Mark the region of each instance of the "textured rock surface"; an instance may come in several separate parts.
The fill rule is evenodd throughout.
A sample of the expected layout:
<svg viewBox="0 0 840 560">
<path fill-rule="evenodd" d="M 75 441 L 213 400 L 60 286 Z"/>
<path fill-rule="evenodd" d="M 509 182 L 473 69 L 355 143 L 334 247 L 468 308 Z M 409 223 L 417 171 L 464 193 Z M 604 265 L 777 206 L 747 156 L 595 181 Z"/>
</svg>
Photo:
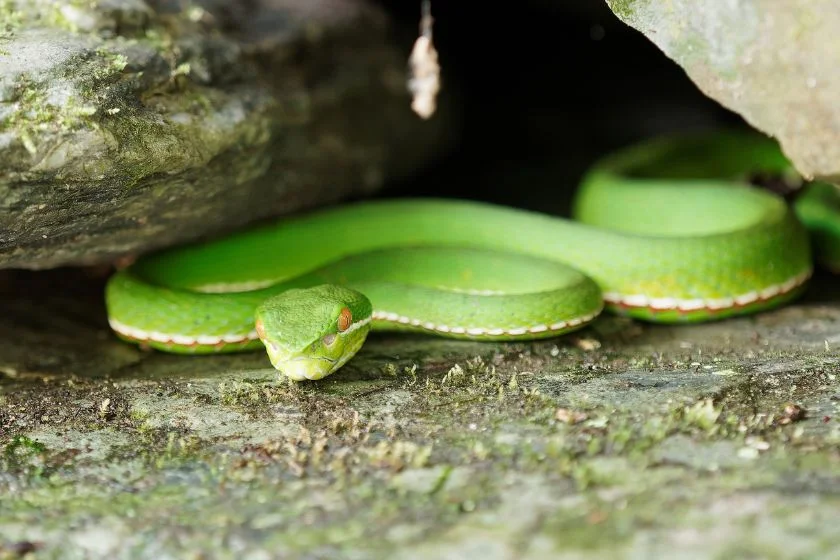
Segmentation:
<svg viewBox="0 0 840 560">
<path fill-rule="evenodd" d="M 840 95 L 840 40 L 836 31 L 840 25 L 840 13 L 836 0 L 797 0 L 781 2 L 754 0 L 723 2 L 716 0 L 606 0 L 618 17 L 644 34 L 682 67 L 703 92 L 744 117 L 750 124 L 778 139 L 788 155 L 805 177 L 840 182 L 840 106 L 836 103 Z"/>
<path fill-rule="evenodd" d="M 447 147 L 439 119 L 423 123 L 411 113 L 404 84 L 406 48 L 395 43 L 385 15 L 367 0 L 306 2 L 277 0 L 241 3 L 213 0 L 202 2 L 123 0 L 74 1 L 68 0 L 13 1 L 1 3 L 0 70 L 0 267 L 38 268 L 105 261 L 113 257 L 227 231 L 254 220 L 373 191 L 385 182 L 424 164 Z"/>
<path fill-rule="evenodd" d="M 836 512 L 840 502 L 840 307 L 833 278 L 824 278 L 800 304 L 754 317 L 698 326 L 649 327 L 609 316 L 574 337 L 534 344 L 488 344 L 441 342 L 424 337 L 375 336 L 343 371 L 321 382 L 291 386 L 277 380 L 264 355 L 193 358 L 140 352 L 109 337 L 95 281 L 51 273 L 7 277 L 0 301 L 0 559 L 34 548 L 40 557 L 85 558 L 474 558 L 833 558 L 840 546 Z"/>
</svg>

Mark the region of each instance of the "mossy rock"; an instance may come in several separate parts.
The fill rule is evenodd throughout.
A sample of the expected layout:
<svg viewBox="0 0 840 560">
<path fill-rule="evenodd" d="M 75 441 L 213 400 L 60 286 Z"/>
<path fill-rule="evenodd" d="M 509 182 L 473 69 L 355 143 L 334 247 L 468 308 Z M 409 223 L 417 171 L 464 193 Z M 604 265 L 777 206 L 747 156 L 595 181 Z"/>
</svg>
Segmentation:
<svg viewBox="0 0 840 560">
<path fill-rule="evenodd" d="M 375 191 L 387 180 L 418 167 L 447 147 L 440 121 L 423 122 L 412 113 L 404 82 L 405 58 L 383 13 L 364 1 L 345 2 L 339 10 L 322 3 L 210 3 L 157 2 L 157 12 L 142 0 L 40 1 L 0 3 L 0 267 L 40 268 L 102 262 L 160 247 L 223 233 L 264 218 Z"/>
<path fill-rule="evenodd" d="M 840 13 L 836 0 L 810 0 L 806 2 L 768 2 L 761 0 L 741 0 L 737 2 L 722 2 L 718 0 L 607 0 L 607 4 L 619 18 L 645 35 L 669 57 L 681 66 L 702 92 L 743 117 L 751 125 L 777 139 L 788 156 L 805 177 L 840 183 L 840 144 L 836 140 L 840 134 L 840 106 L 836 101 L 840 95 L 840 40 L 836 31 L 840 25 Z"/>
<path fill-rule="evenodd" d="M 322 381 L 287 383 L 271 366 L 265 353 L 199 357 L 166 355 L 126 345 L 110 335 L 97 289 L 63 271 L 12 274 L 22 286 L 7 288 L 18 297 L 0 298 L 0 558 L 19 558 L 22 550 L 34 549 L 38 558 L 438 558 L 832 558 L 840 544 L 836 514 L 840 501 L 840 359 L 837 330 L 840 307 L 815 299 L 829 290 L 814 290 L 809 300 L 757 316 L 691 326 L 654 326 L 606 315 L 584 331 L 549 341 L 507 344 L 451 341 L 422 336 L 376 334 L 347 366 Z M 53 281 L 75 287 L 54 294 Z"/>
</svg>

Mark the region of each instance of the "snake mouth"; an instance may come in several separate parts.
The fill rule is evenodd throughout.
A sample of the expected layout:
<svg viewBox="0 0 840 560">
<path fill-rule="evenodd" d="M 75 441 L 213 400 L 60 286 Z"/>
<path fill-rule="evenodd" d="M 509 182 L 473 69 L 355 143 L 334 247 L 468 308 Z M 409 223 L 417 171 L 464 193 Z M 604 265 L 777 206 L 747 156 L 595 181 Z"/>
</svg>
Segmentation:
<svg viewBox="0 0 840 560">
<path fill-rule="evenodd" d="M 326 357 L 320 356 L 311 357 L 309 356 L 299 356 L 288 361 L 291 362 L 309 360 L 323 360 L 334 364 L 337 360 Z"/>
<path fill-rule="evenodd" d="M 316 380 L 322 379 L 332 373 L 336 368 L 338 361 L 329 357 L 323 356 L 315 356 L 301 355 L 290 357 L 287 353 L 279 352 L 273 352 L 272 346 L 268 346 L 268 350 L 269 357 L 274 368 L 290 379 L 295 381 Z"/>
<path fill-rule="evenodd" d="M 313 380 L 320 380 L 332 373 L 338 363 L 335 360 L 324 357 L 314 357 L 300 356 L 281 363 L 275 363 L 275 368 L 291 379 L 296 381 Z"/>
<path fill-rule="evenodd" d="M 285 360 L 286 362 L 290 362 L 306 360 L 323 360 L 333 364 L 337 362 L 337 360 L 324 356 L 298 356 Z M 284 354 L 280 347 L 273 342 L 263 340 L 270 354 L 278 357 L 284 355 Z"/>
</svg>

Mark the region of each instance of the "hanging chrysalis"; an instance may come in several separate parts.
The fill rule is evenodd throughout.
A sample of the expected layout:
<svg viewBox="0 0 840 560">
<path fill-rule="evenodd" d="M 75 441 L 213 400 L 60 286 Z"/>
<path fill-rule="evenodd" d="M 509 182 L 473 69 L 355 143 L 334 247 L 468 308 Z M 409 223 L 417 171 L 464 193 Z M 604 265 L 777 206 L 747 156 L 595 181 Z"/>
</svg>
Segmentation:
<svg viewBox="0 0 840 560">
<path fill-rule="evenodd" d="M 422 0 L 421 7 L 420 34 L 415 42 L 409 59 L 410 75 L 408 82 L 408 89 L 413 97 L 411 106 L 413 111 L 424 119 L 430 118 L 436 110 L 436 97 L 440 90 L 440 67 L 438 61 L 438 54 L 434 46 L 432 38 L 432 26 L 431 5 L 430 0 Z"/>
</svg>

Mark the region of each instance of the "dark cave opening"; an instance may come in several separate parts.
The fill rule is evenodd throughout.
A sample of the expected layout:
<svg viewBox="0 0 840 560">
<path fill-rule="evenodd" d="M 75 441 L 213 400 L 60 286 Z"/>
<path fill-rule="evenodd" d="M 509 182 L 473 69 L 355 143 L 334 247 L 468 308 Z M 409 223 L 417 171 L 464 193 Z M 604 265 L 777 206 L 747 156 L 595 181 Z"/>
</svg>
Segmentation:
<svg viewBox="0 0 840 560">
<path fill-rule="evenodd" d="M 432 2 L 435 42 L 440 58 L 444 91 L 440 96 L 453 95 L 456 106 L 448 117 L 459 134 L 458 147 L 439 162 L 408 180 L 390 184 L 380 196 L 420 195 L 470 198 L 563 214 L 581 176 L 597 157 L 633 142 L 660 134 L 718 127 L 743 126 L 742 119 L 703 94 L 676 63 L 667 58 L 651 41 L 619 20 L 603 2 L 532 0 L 511 5 L 468 7 L 462 3 Z M 417 31 L 421 2 L 379 0 L 398 22 L 398 32 L 408 54 Z"/>
</svg>

